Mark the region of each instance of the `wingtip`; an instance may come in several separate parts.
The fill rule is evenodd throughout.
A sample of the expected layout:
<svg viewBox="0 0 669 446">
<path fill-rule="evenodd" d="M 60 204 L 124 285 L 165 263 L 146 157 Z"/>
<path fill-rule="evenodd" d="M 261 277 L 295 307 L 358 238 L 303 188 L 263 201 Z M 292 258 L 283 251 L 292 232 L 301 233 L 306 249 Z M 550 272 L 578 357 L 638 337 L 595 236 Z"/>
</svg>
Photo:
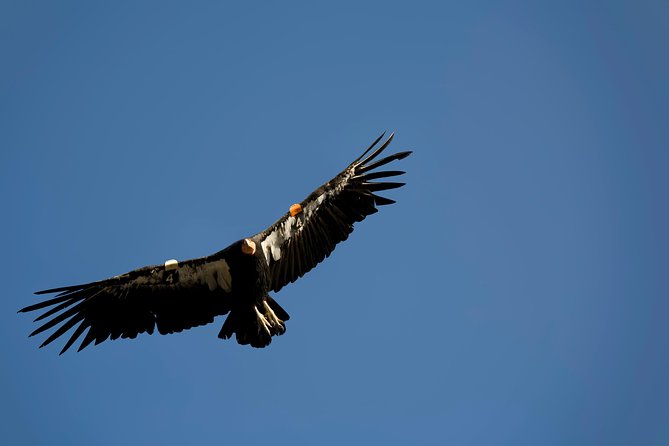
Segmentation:
<svg viewBox="0 0 669 446">
<path fill-rule="evenodd" d="M 56 288 L 52 289 L 42 290 L 34 292 L 35 295 L 38 295 L 49 294 L 68 290 L 71 287 L 62 287 L 60 288 Z"/>
<path fill-rule="evenodd" d="M 72 285 L 54 288 L 42 290 L 34 292 L 35 295 L 39 295 L 56 293 L 60 293 L 59 296 L 63 295 L 95 285 L 100 282 L 93 282 L 89 283 L 76 285 Z"/>
<path fill-rule="evenodd" d="M 373 160 L 389 146 L 393 139 L 395 133 L 393 132 L 383 143 L 370 154 L 365 158 L 365 156 L 371 149 L 375 147 L 382 137 L 378 138 L 363 155 L 356 160 L 356 163 L 363 166 L 369 163 Z"/>
<path fill-rule="evenodd" d="M 374 199 L 375 201 L 375 205 L 380 206 L 390 205 L 396 203 L 396 201 L 388 198 L 373 194 Z"/>
<path fill-rule="evenodd" d="M 385 135 L 387 131 L 384 131 L 380 136 L 376 138 L 372 144 L 353 162 L 355 163 L 359 162 L 370 150 L 372 150 Z"/>
</svg>

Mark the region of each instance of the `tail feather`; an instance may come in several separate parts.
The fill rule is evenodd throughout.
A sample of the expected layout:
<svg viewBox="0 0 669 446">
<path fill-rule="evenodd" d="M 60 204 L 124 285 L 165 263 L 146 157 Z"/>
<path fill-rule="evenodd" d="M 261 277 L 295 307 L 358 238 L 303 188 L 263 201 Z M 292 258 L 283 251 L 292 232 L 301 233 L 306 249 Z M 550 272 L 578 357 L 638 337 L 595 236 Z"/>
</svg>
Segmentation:
<svg viewBox="0 0 669 446">
<path fill-rule="evenodd" d="M 263 298 L 262 303 L 253 305 L 235 308 L 231 310 L 220 331 L 218 337 L 222 339 L 228 339 L 235 335 L 238 343 L 244 345 L 250 344 L 252 347 L 261 348 L 268 346 L 271 342 L 271 337 L 282 335 L 285 331 L 285 323 L 289 318 L 288 313 L 273 299 L 268 295 Z"/>
</svg>

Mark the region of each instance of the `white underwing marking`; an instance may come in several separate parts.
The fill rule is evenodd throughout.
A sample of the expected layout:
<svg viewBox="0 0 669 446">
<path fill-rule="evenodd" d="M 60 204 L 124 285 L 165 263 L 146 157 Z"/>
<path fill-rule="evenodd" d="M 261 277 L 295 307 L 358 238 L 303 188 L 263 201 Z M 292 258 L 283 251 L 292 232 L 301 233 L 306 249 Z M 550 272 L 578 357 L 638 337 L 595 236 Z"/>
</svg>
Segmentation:
<svg viewBox="0 0 669 446">
<path fill-rule="evenodd" d="M 268 266 L 270 262 L 270 257 L 277 261 L 281 258 L 280 244 L 282 243 L 282 240 L 279 240 L 279 234 L 277 230 L 270 232 L 270 234 L 261 242 L 261 246 Z"/>
<path fill-rule="evenodd" d="M 283 233 L 284 240 L 288 240 L 291 236 L 291 230 L 296 221 L 295 217 L 291 216 L 284 222 L 284 235 Z"/>
<path fill-rule="evenodd" d="M 325 200 L 337 194 L 345 188 L 355 169 L 353 167 L 339 183 L 335 184 L 334 188 L 329 189 L 322 193 L 314 200 L 306 204 L 303 210 L 295 217 L 290 215 L 261 242 L 261 246 L 268 266 L 272 259 L 277 262 L 282 258 L 281 245 L 292 237 L 292 236 L 301 232 L 305 226 L 307 222 Z"/>
<path fill-rule="evenodd" d="M 291 238 L 293 226 L 295 226 L 297 221 L 301 222 L 303 219 L 297 219 L 290 215 L 282 224 L 280 227 L 274 230 L 261 242 L 261 246 L 265 255 L 266 260 L 269 265 L 270 261 L 270 255 L 273 260 L 276 261 L 280 260 L 282 255 L 281 250 L 281 245 L 287 240 Z"/>
<path fill-rule="evenodd" d="M 170 259 L 165 261 L 164 266 L 166 271 L 174 270 L 178 268 L 178 261 L 175 259 Z"/>
</svg>

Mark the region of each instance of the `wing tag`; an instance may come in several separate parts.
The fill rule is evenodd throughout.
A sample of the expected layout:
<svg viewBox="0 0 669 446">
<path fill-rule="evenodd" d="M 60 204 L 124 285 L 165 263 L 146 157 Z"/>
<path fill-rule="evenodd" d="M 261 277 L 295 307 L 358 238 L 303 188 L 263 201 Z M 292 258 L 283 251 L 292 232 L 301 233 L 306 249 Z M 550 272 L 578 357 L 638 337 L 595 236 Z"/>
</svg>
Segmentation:
<svg viewBox="0 0 669 446">
<path fill-rule="evenodd" d="M 298 203 L 291 205 L 290 208 L 290 215 L 294 217 L 299 214 L 302 213 L 303 210 L 300 204 Z"/>
<path fill-rule="evenodd" d="M 165 271 L 176 270 L 178 267 L 178 261 L 174 259 L 170 259 L 170 260 L 165 261 L 164 268 L 165 266 Z"/>
</svg>

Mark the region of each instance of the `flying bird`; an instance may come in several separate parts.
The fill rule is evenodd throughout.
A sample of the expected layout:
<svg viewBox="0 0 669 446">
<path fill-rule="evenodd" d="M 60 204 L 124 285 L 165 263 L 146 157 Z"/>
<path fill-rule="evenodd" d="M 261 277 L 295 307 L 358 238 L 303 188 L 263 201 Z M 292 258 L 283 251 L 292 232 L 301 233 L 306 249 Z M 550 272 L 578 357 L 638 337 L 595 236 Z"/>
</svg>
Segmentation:
<svg viewBox="0 0 669 446">
<path fill-rule="evenodd" d="M 43 324 L 30 333 L 30 337 L 57 327 L 39 347 L 45 346 L 73 329 L 60 354 L 64 353 L 88 329 L 78 349 L 82 350 L 94 341 L 96 345 L 108 339 L 133 338 L 142 333 L 170 334 L 213 322 L 216 316 L 227 315 L 218 336 L 224 340 L 235 336 L 239 344 L 260 348 L 268 346 L 273 337 L 284 333 L 289 315 L 269 294 L 297 280 L 331 254 L 337 244 L 347 239 L 356 223 L 377 212 L 377 206 L 392 204 L 393 200 L 379 196 L 377 192 L 400 187 L 406 183 L 373 180 L 403 175 L 403 171 L 375 169 L 410 155 L 410 151 L 402 151 L 377 160 L 393 139 L 392 133 L 381 145 L 382 133 L 366 151 L 338 175 L 312 192 L 304 201 L 292 205 L 282 217 L 267 229 L 255 235 L 246 237 L 209 256 L 182 261 L 171 259 L 159 265 L 144 267 L 100 281 L 39 291 L 38 295 L 57 293 L 54 297 L 23 308 L 19 312 L 45 311 L 34 320 Z"/>
</svg>

